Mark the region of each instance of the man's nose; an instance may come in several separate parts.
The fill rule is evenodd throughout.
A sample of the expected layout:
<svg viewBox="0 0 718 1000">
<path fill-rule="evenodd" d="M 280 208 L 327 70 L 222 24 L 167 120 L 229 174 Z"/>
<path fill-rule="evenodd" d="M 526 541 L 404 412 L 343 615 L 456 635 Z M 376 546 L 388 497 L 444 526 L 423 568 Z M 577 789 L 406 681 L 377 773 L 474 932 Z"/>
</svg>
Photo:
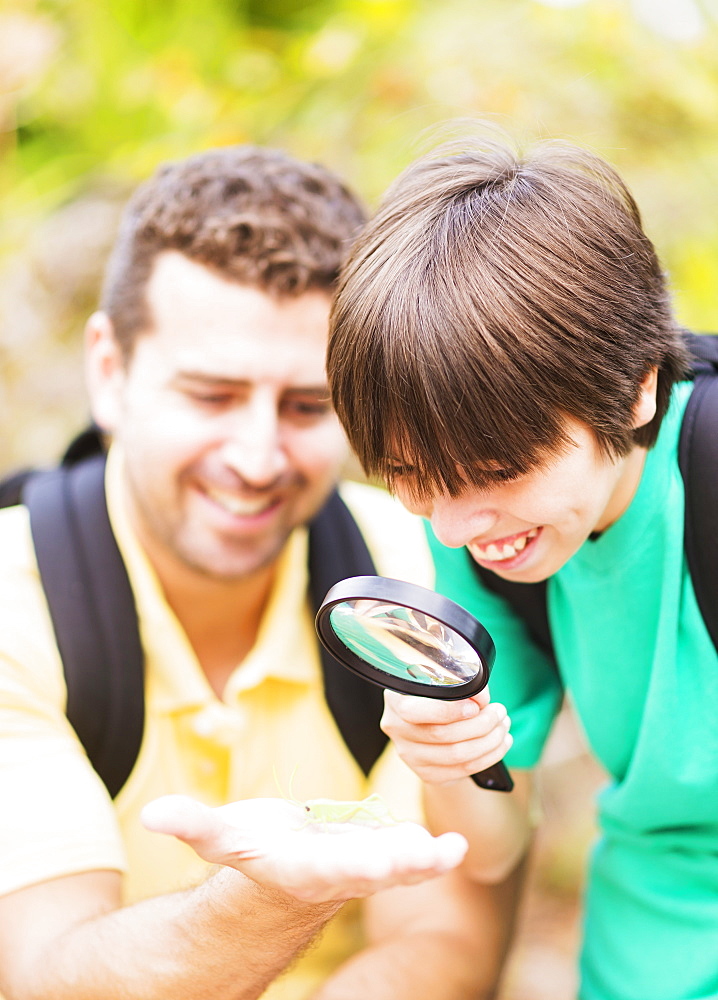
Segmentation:
<svg viewBox="0 0 718 1000">
<path fill-rule="evenodd" d="M 469 495 L 456 497 L 445 495 L 434 498 L 430 518 L 433 531 L 441 543 L 449 547 L 462 547 L 489 532 L 498 520 L 498 511 L 493 507 L 489 496 L 483 497 L 471 491 Z"/>
<path fill-rule="evenodd" d="M 248 404 L 233 416 L 232 424 L 222 447 L 222 460 L 248 485 L 260 488 L 273 484 L 287 469 L 288 459 L 282 439 L 279 417 L 276 407 L 273 403 L 267 401 Z"/>
</svg>

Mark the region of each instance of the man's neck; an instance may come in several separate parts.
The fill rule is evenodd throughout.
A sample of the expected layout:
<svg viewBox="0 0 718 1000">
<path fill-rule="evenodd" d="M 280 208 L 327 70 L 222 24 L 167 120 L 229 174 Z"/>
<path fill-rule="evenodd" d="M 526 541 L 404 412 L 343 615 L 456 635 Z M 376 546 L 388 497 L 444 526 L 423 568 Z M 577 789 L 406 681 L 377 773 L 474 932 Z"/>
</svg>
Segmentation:
<svg viewBox="0 0 718 1000">
<path fill-rule="evenodd" d="M 264 611 L 267 606 L 277 571 L 276 562 L 240 579 L 229 581 L 212 577 L 175 562 L 170 566 L 163 565 L 162 559 L 150 557 L 163 589 L 165 598 L 183 629 L 213 690 L 220 698 L 232 672 L 244 659 L 255 643 Z"/>
</svg>

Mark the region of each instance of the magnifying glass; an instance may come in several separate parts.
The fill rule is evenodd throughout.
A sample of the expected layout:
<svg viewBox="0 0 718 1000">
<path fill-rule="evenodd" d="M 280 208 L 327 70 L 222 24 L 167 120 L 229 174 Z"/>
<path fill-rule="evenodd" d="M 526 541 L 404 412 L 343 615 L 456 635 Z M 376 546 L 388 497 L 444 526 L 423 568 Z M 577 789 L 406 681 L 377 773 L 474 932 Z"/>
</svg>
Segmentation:
<svg viewBox="0 0 718 1000">
<path fill-rule="evenodd" d="M 481 623 L 462 607 L 444 596 L 417 585 L 379 576 L 360 576 L 342 580 L 330 589 L 317 613 L 316 629 L 321 642 L 336 659 L 351 671 L 380 686 L 403 693 L 445 700 L 458 700 L 471 697 L 486 686 L 495 657 L 494 641 Z M 512 791 L 513 782 L 504 764 L 500 762 L 471 776 L 479 787 L 500 791 Z"/>
</svg>

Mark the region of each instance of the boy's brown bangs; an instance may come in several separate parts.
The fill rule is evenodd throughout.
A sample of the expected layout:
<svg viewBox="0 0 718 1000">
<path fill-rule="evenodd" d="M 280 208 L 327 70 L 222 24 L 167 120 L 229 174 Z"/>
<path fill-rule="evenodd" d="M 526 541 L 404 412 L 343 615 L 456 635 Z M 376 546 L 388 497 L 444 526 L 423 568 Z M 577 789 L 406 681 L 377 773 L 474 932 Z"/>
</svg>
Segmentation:
<svg viewBox="0 0 718 1000">
<path fill-rule="evenodd" d="M 527 373 L 508 372 L 498 385 L 487 374 L 496 368 L 492 360 L 478 368 L 475 357 L 456 357 L 448 364 L 438 337 L 405 333 L 397 357 L 397 337 L 383 336 L 382 362 L 373 357 L 371 399 L 381 419 L 373 421 L 373 434 L 364 440 L 360 457 L 369 471 L 393 487 L 399 483 L 419 501 L 441 492 L 458 497 L 469 485 L 483 490 L 496 485 L 502 473 L 514 478 L 530 471 L 548 456 L 560 450 L 566 439 L 564 423 L 560 413 L 541 405 Z M 450 332 L 442 338 L 455 354 L 465 340 Z M 397 467 L 410 467 L 411 475 L 397 475 Z M 422 351 L 428 340 L 432 341 L 430 351 Z M 456 371 L 465 373 L 463 380 L 456 377 Z"/>
</svg>

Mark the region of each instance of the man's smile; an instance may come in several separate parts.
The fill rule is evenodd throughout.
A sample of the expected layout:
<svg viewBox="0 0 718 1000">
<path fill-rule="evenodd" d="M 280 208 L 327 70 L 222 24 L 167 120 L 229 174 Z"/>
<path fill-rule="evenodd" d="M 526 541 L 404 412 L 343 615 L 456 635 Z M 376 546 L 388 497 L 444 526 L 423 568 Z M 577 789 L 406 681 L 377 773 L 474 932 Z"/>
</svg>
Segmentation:
<svg viewBox="0 0 718 1000">
<path fill-rule="evenodd" d="M 267 512 L 272 508 L 278 505 L 279 501 L 275 494 L 251 497 L 239 495 L 237 492 L 207 485 L 202 491 L 205 496 L 227 513 L 235 517 L 255 517 Z"/>
</svg>

